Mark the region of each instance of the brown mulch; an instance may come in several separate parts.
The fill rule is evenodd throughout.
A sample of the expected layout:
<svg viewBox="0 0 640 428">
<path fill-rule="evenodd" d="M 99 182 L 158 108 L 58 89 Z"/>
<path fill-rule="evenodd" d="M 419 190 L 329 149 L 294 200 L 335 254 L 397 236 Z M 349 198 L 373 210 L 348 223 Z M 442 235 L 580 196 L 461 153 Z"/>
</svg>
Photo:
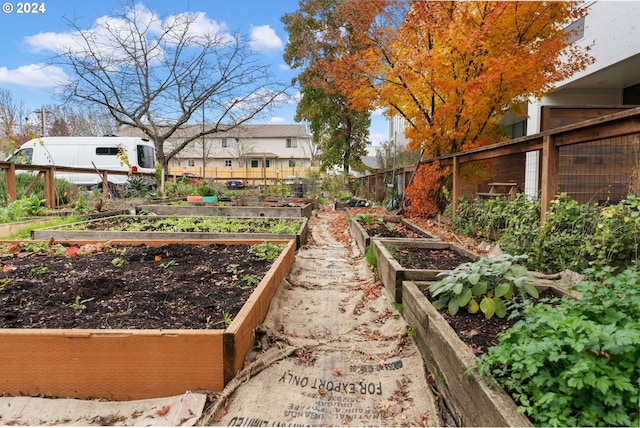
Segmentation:
<svg viewBox="0 0 640 428">
<path fill-rule="evenodd" d="M 68 247 L 54 246 L 62 253 L 53 255 L 53 251 L 21 251 L 0 257 L 0 328 L 82 328 L 189 329 L 225 328 L 227 322 L 237 314 L 252 291 L 271 266 L 271 261 L 250 260 L 249 245 L 216 245 L 206 246 L 171 244 L 159 247 Z"/>
</svg>

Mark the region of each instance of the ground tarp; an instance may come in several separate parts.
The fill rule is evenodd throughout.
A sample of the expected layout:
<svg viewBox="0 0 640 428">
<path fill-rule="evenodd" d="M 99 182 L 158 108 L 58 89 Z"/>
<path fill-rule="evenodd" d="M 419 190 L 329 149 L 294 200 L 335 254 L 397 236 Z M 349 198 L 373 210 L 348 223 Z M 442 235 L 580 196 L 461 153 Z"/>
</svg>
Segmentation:
<svg viewBox="0 0 640 428">
<path fill-rule="evenodd" d="M 269 313 L 259 332 L 261 346 L 268 348 L 265 353 L 255 352 L 256 360 L 228 385 L 215 407 L 202 421 L 206 424 L 229 426 L 441 426 L 441 419 L 423 365 L 421 355 L 409 332 L 407 325 L 351 240 L 336 235 L 331 226 L 339 212 L 320 211 L 311 220 L 309 244 L 298 251 L 291 273 L 273 298 Z"/>
</svg>

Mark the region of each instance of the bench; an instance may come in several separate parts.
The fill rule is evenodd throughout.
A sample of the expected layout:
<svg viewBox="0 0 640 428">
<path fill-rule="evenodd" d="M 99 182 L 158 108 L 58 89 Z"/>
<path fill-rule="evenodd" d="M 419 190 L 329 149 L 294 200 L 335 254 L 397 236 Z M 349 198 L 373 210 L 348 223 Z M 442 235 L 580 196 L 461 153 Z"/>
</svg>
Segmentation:
<svg viewBox="0 0 640 428">
<path fill-rule="evenodd" d="M 490 186 L 489 192 L 478 192 L 476 196 L 483 198 L 492 198 L 505 197 L 511 200 L 515 199 L 518 190 L 518 186 L 516 182 L 494 182 L 490 183 L 486 183 Z"/>
</svg>

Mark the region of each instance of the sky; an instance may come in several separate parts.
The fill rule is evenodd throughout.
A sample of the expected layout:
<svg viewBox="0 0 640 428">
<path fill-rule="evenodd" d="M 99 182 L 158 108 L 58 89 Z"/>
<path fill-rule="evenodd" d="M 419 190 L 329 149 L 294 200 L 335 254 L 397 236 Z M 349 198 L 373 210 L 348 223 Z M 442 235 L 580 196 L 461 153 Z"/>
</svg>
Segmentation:
<svg viewBox="0 0 640 428">
<path fill-rule="evenodd" d="M 67 72 L 59 67 L 44 66 L 53 54 L 51 47 L 67 38 L 72 31 L 69 20 L 84 29 L 94 28 L 100 21 L 123 10 L 124 3 L 119 0 L 49 0 L 26 3 L 2 0 L 2 12 L 0 16 L 0 88 L 9 90 L 14 100 L 21 102 L 29 109 L 37 110 L 43 105 L 61 103 L 55 96 L 55 81 L 64 80 Z M 286 13 L 294 12 L 298 7 L 298 0 L 142 0 L 138 2 L 150 11 L 162 16 L 176 15 L 182 12 L 202 12 L 206 25 L 215 25 L 248 35 L 253 49 L 258 53 L 260 59 L 270 65 L 280 78 L 290 82 L 300 71 L 289 69 L 282 57 L 287 39 L 287 34 L 280 19 Z M 255 123 L 271 123 L 294 124 L 295 106 L 294 100 L 274 111 L 272 116 Z M 370 139 L 374 146 L 386 140 L 387 130 L 386 120 L 378 111 L 372 115 Z"/>
</svg>

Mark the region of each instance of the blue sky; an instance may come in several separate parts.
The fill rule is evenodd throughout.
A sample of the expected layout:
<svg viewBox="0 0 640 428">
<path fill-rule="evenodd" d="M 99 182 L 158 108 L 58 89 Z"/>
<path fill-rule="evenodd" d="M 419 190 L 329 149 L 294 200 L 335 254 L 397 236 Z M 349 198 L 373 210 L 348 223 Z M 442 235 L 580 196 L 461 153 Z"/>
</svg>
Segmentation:
<svg viewBox="0 0 640 428">
<path fill-rule="evenodd" d="M 35 3 L 45 8 L 37 13 L 18 13 L 19 2 L 2 0 L 3 11 L 0 15 L 0 88 L 10 90 L 14 100 L 22 102 L 27 108 L 35 110 L 45 104 L 56 104 L 60 101 L 54 97 L 55 88 L 54 81 L 65 78 L 65 70 L 58 68 L 47 68 L 42 66 L 53 53 L 48 47 L 63 39 L 72 30 L 67 21 L 74 21 L 82 28 L 93 28 L 99 18 L 112 16 L 123 8 L 121 0 L 49 0 Z M 282 56 L 287 36 L 280 19 L 283 14 L 298 10 L 298 0 L 144 0 L 139 2 L 151 11 L 161 16 L 174 15 L 183 12 L 203 12 L 209 25 L 218 25 L 249 35 L 252 41 L 252 46 L 266 63 L 271 64 L 274 71 L 287 81 L 296 76 L 298 71 L 289 69 L 283 61 Z M 295 104 L 291 103 L 280 108 L 269 118 L 262 122 L 294 124 Z M 386 139 L 386 120 L 377 112 L 372 118 L 370 140 L 376 144 Z"/>
</svg>

